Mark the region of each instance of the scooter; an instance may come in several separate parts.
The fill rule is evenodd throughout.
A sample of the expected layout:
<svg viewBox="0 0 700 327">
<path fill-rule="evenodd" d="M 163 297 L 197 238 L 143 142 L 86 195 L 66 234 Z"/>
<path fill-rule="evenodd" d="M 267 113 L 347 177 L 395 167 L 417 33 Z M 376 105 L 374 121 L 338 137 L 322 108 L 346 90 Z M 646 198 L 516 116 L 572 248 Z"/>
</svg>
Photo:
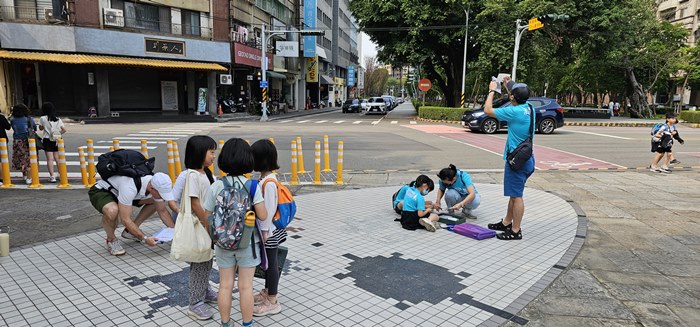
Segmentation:
<svg viewBox="0 0 700 327">
<path fill-rule="evenodd" d="M 242 98 L 238 98 L 238 101 L 233 104 L 234 111 L 237 112 L 245 112 L 246 110 L 246 105 Z"/>
</svg>

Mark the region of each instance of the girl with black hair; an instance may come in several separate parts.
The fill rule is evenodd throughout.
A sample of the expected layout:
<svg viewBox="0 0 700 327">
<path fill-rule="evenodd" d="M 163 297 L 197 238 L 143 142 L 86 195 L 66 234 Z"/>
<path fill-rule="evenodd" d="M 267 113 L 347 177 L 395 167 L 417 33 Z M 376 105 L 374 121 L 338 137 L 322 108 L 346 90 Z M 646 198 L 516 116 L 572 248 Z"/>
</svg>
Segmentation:
<svg viewBox="0 0 700 327">
<path fill-rule="evenodd" d="M 267 218 L 259 224 L 264 239 L 268 265 L 265 276 L 265 288 L 260 291 L 254 298 L 254 305 L 253 316 L 262 316 L 276 314 L 281 311 L 281 305 L 278 299 L 278 287 L 280 278 L 278 256 L 279 244 L 286 240 L 287 234 L 284 229 L 277 229 L 273 223 L 273 219 L 277 215 L 278 207 L 278 182 L 274 171 L 280 168 L 277 161 L 278 155 L 275 145 L 269 139 L 262 139 L 255 142 L 251 147 L 253 153 L 255 164 L 254 170 L 260 172 L 260 179 L 259 184 L 263 194 L 265 206 L 267 213 Z"/>
<path fill-rule="evenodd" d="M 253 232 L 254 243 L 251 247 L 229 251 L 215 245 L 216 262 L 219 268 L 220 282 L 218 304 L 223 327 L 232 327 L 232 321 L 230 320 L 234 274 L 238 266 L 238 283 L 240 308 L 242 317 L 242 327 L 249 327 L 254 325 L 253 316 L 254 301 L 253 290 L 253 278 L 255 269 L 261 262 L 261 257 L 266 253 L 259 253 L 261 239 L 258 232 Z M 216 205 L 216 198 L 224 188 L 224 180 L 234 188 L 250 190 L 251 184 L 244 175 L 253 171 L 254 167 L 254 157 L 249 144 L 241 138 L 232 138 L 227 141 L 222 148 L 218 158 L 218 164 L 221 170 L 227 173 L 227 176 L 213 183 L 209 194 L 204 202 L 204 209 L 210 212 L 214 212 Z M 257 219 L 256 227 L 268 217 L 263 198 L 261 188 L 257 187 L 252 197 L 252 208 L 255 212 Z"/>
<path fill-rule="evenodd" d="M 179 175 L 173 188 L 173 193 L 179 207 L 183 191 L 191 198 L 192 213 L 198 218 L 207 231 L 209 230 L 208 223 L 208 218 L 211 212 L 204 209 L 203 202 L 209 197 L 210 187 L 214 180 L 211 171 L 207 168 L 214 163 L 217 145 L 215 140 L 208 136 L 196 135 L 188 139 L 185 151 L 185 165 L 187 169 Z M 190 263 L 189 282 L 189 300 L 188 315 L 200 320 L 210 319 L 213 315 L 205 302 L 216 303 L 219 294 L 209 286 L 209 278 L 213 262 L 213 258 L 211 260 L 199 263 Z M 188 190 L 183 190 L 187 181 Z"/>
<path fill-rule="evenodd" d="M 450 211 L 456 211 L 461 209 L 462 214 L 467 218 L 476 219 L 476 216 L 472 215 L 471 211 L 480 205 L 480 196 L 474 185 L 470 176 L 466 171 L 459 170 L 451 163 L 449 167 L 442 169 L 437 176 L 439 177 L 439 187 L 435 204 L 435 208 L 441 210 L 441 201 L 444 195 L 446 204 Z"/>
<path fill-rule="evenodd" d="M 432 212 L 434 208 L 426 207 L 424 196 L 429 193 L 429 185 L 432 181 L 427 175 L 420 175 L 409 189 L 406 191 L 403 204 L 403 208 L 400 221 L 403 228 L 409 230 L 415 230 L 421 228 L 434 232 L 441 227 L 438 222 L 438 216 Z"/>
<path fill-rule="evenodd" d="M 13 152 L 12 159 L 12 169 L 21 171 L 26 184 L 32 184 L 32 179 L 28 175 L 30 166 L 29 149 L 29 144 L 28 139 L 30 130 L 36 130 L 36 125 L 34 121 L 30 116 L 30 112 L 26 105 L 22 104 L 18 104 L 12 107 L 12 114 L 10 121 L 13 131 L 13 139 L 12 148 Z"/>
<path fill-rule="evenodd" d="M 401 215 L 402 213 L 404 197 L 405 197 L 406 191 L 412 187 L 415 187 L 415 181 L 414 181 L 401 187 L 392 197 L 392 206 L 397 214 Z M 428 192 L 432 192 L 434 189 L 434 182 L 430 179 L 428 179 Z M 425 202 L 426 207 L 433 208 L 433 204 L 430 200 Z M 401 219 L 397 219 L 394 221 L 398 221 Z"/>
<path fill-rule="evenodd" d="M 49 182 L 56 183 L 56 179 L 54 176 L 54 161 L 58 156 L 57 140 L 61 138 L 66 131 L 62 120 L 56 116 L 54 105 L 50 102 L 45 102 L 42 106 L 42 116 L 40 117 L 38 127 L 43 131 L 42 144 L 47 160 L 47 164 L 49 175 Z"/>
</svg>

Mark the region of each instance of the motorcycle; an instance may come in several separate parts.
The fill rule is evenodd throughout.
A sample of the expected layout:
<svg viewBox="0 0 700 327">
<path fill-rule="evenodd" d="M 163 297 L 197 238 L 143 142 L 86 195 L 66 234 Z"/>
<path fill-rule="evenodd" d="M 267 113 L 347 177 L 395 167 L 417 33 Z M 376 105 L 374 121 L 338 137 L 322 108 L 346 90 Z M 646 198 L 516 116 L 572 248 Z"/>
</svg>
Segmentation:
<svg viewBox="0 0 700 327">
<path fill-rule="evenodd" d="M 246 110 L 246 105 L 243 99 L 244 98 L 238 98 L 238 101 L 234 103 L 234 108 L 235 112 L 245 112 Z"/>
</svg>

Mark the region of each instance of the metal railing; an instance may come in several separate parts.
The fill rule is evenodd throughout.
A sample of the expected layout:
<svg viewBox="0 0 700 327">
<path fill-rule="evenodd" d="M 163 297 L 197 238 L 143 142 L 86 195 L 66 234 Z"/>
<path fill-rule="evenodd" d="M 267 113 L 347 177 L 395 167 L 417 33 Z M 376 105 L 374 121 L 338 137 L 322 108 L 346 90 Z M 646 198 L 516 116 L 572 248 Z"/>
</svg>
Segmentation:
<svg viewBox="0 0 700 327">
<path fill-rule="evenodd" d="M 51 7 L 36 7 L 14 6 L 0 6 L 0 20 L 7 21 L 47 21 L 53 19 L 53 13 Z M 49 17 L 47 17 L 47 13 L 50 13 Z"/>
<path fill-rule="evenodd" d="M 163 21 L 144 20 L 140 19 L 130 18 L 108 15 L 103 15 L 105 27 L 131 29 L 141 31 L 147 31 L 157 33 L 180 35 L 200 38 L 211 39 L 213 36 L 212 28 L 188 24 L 174 24 L 169 22 Z"/>
</svg>

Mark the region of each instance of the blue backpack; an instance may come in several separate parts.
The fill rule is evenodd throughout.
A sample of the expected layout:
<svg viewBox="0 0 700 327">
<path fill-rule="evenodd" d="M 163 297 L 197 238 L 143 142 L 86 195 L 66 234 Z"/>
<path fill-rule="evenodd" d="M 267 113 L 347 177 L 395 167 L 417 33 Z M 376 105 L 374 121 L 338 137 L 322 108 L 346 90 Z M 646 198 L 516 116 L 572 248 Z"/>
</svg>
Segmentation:
<svg viewBox="0 0 700 327">
<path fill-rule="evenodd" d="M 661 128 L 661 127 L 665 125 L 665 123 L 658 123 L 653 126 L 651 131 L 651 135 L 654 136 L 658 133 Z"/>
</svg>

